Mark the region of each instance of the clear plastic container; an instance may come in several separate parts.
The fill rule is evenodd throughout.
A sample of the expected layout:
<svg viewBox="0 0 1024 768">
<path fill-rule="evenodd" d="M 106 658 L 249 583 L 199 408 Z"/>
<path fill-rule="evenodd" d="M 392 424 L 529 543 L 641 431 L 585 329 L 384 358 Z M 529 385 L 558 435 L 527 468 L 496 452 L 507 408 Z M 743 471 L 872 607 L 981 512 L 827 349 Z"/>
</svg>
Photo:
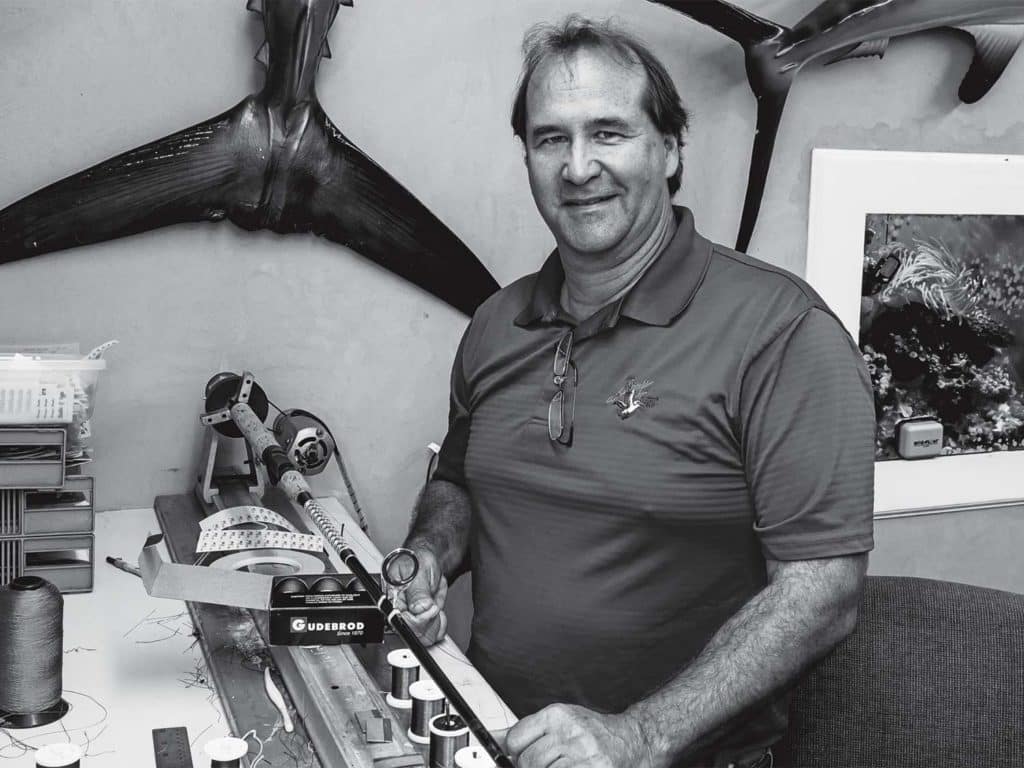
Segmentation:
<svg viewBox="0 0 1024 768">
<path fill-rule="evenodd" d="M 91 437 L 89 421 L 93 414 L 100 371 L 106 370 L 106 361 L 67 355 L 0 355 L 0 425 L 67 424 L 67 452 L 69 458 L 82 457 Z"/>
</svg>

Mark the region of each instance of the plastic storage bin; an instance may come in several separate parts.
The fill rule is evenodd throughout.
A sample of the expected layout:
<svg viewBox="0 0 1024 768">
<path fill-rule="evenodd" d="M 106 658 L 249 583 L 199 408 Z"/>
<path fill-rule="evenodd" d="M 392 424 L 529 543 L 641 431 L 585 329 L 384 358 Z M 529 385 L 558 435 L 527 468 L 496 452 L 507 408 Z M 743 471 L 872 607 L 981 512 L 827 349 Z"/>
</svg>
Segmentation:
<svg viewBox="0 0 1024 768">
<path fill-rule="evenodd" d="M 16 355 L 0 355 L 0 425 L 67 424 L 67 448 L 70 455 L 80 454 L 88 444 L 89 430 L 87 424 L 93 413 L 100 371 L 107 367 L 104 359 L 91 359 L 74 356 L 32 356 Z"/>
</svg>

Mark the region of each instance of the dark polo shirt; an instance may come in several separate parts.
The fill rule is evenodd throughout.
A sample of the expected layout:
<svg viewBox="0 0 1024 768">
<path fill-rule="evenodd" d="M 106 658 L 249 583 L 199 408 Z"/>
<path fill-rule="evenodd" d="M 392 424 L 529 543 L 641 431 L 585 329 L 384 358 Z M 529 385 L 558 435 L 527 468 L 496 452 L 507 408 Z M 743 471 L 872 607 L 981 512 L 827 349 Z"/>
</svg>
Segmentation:
<svg viewBox="0 0 1024 768">
<path fill-rule="evenodd" d="M 452 375 L 450 425 L 434 477 L 465 486 L 473 510 L 470 544 L 474 605 L 470 658 L 519 716 L 524 716 L 556 701 L 617 713 L 662 685 L 694 659 L 717 629 L 767 583 L 765 559 L 794 560 L 862 553 L 872 548 L 874 410 L 869 379 L 857 347 L 817 294 L 798 277 L 710 242 L 695 232 L 691 212 L 677 208 L 678 232 L 626 297 L 577 325 L 558 305 L 563 271 L 556 251 L 538 272 L 506 287 L 479 307 L 460 345 Z M 572 360 L 578 371 L 572 444 L 564 445 L 548 439 L 547 408 L 556 390 L 552 373 L 556 343 L 569 327 L 576 327 Z M 757 711 L 716 746 L 753 747 L 774 743 L 785 730 L 786 696 Z M 630 412 L 612 400 L 625 389 Z"/>
</svg>

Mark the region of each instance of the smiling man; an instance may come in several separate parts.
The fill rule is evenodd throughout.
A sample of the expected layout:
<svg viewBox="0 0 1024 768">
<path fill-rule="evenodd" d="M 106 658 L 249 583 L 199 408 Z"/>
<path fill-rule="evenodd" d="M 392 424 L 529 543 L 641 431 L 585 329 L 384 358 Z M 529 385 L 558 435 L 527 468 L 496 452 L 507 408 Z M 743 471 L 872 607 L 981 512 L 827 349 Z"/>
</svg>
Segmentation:
<svg viewBox="0 0 1024 768">
<path fill-rule="evenodd" d="M 444 636 L 446 584 L 467 568 L 473 571 L 474 616 L 469 656 L 522 720 L 508 732 L 507 747 L 520 768 L 657 768 L 688 765 L 769 766 L 772 746 L 785 733 L 788 690 L 799 674 L 853 630 L 871 540 L 874 414 L 869 379 L 854 343 L 819 297 L 803 281 L 781 270 L 710 242 L 696 232 L 691 212 L 670 203 L 682 177 L 681 148 L 688 117 L 664 68 L 642 43 L 621 31 L 574 16 L 530 31 L 524 43 L 524 68 L 512 115 L 536 203 L 558 246 L 539 271 L 504 288 L 479 309 L 462 339 L 453 368 L 449 432 L 405 543 L 420 554 L 422 569 L 406 596 L 408 614 L 428 642 Z"/>
</svg>

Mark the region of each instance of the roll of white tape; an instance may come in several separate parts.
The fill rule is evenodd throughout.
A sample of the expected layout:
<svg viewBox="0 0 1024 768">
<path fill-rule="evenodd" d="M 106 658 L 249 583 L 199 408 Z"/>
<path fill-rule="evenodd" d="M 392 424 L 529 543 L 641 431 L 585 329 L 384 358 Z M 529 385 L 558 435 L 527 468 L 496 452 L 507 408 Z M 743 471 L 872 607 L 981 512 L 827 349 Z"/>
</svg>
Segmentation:
<svg viewBox="0 0 1024 768">
<path fill-rule="evenodd" d="M 325 567 L 324 562 L 311 554 L 295 551 L 271 549 L 263 549 L 230 553 L 211 562 L 210 567 L 226 570 L 240 570 L 279 575 L 288 573 L 315 574 L 324 573 Z"/>
</svg>

